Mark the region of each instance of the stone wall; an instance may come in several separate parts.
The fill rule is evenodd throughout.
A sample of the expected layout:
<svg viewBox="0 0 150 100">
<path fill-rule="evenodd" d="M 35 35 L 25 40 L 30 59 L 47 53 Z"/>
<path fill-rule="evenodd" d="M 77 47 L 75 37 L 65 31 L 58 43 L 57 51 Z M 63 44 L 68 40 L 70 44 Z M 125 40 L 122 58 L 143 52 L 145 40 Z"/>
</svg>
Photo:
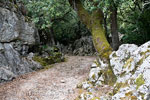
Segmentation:
<svg viewBox="0 0 150 100">
<path fill-rule="evenodd" d="M 40 39 L 37 31 L 36 30 L 35 26 L 31 23 L 25 21 L 25 17 L 23 15 L 19 15 L 19 16 L 14 12 L 7 9 L 3 8 L 0 7 L 0 82 L 6 81 L 10 80 L 18 75 L 33 71 L 33 69 L 36 70 L 34 69 L 42 68 L 42 66 L 32 60 L 32 55 L 31 53 L 29 57 L 28 54 L 28 50 L 29 46 L 35 45 L 35 44 L 40 42 Z"/>
</svg>

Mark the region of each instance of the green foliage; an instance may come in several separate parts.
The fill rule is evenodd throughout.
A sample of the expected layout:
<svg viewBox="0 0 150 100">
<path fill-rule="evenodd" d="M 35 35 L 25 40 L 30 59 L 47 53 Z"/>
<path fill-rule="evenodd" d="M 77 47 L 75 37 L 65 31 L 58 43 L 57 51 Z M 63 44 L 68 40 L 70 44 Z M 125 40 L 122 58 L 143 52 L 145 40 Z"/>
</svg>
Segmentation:
<svg viewBox="0 0 150 100">
<path fill-rule="evenodd" d="M 94 0 L 94 2 L 96 1 L 97 2 L 96 7 L 101 9 L 104 13 L 104 17 L 106 17 L 107 22 L 110 22 L 110 17 L 111 11 L 110 13 L 110 8 L 115 7 L 117 8 L 118 12 L 118 28 L 120 33 L 125 35 L 124 36 L 121 41 L 124 43 L 133 43 L 138 45 L 142 44 L 147 41 L 150 40 L 150 33 L 149 35 L 150 29 L 150 2 L 145 0 L 146 1 L 136 0 L 100 0 L 99 2 L 96 0 Z M 108 33 L 109 35 L 110 33 L 110 27 L 109 29 L 110 23 L 107 23 Z"/>
<path fill-rule="evenodd" d="M 46 67 L 46 69 L 51 67 L 51 63 L 52 64 L 65 61 L 65 59 L 62 53 L 59 52 L 58 48 L 54 47 L 50 47 L 46 45 L 43 45 L 40 49 L 40 50 L 43 54 L 47 54 L 45 56 L 39 55 L 33 57 L 33 60 L 39 62 L 45 69 Z"/>
<path fill-rule="evenodd" d="M 87 0 L 81 0 L 82 3 L 84 7 L 87 11 L 91 12 L 96 9 L 98 9 L 96 8 L 98 7 L 93 4 L 98 1 L 94 0 L 95 1 Z"/>
<path fill-rule="evenodd" d="M 128 43 L 132 44 L 133 43 L 139 45 L 145 42 L 144 37 L 142 34 L 136 33 L 132 32 L 134 33 L 127 33 L 123 36 L 122 41 L 124 43 Z"/>
<path fill-rule="evenodd" d="M 143 0 L 145 1 L 137 0 L 81 0 L 82 4 L 83 4 L 85 9 L 91 12 L 96 9 L 100 8 L 103 12 L 104 13 L 104 17 L 106 17 L 108 32 L 108 36 L 110 33 L 110 13 L 111 15 L 110 8 L 112 7 L 116 7 L 118 11 L 118 28 L 120 33 L 125 35 L 122 39 L 122 43 L 134 43 L 139 45 L 149 40 L 150 40 L 150 34 L 149 36 L 150 28 L 150 5 L 149 0 Z M 20 0 L 25 3 L 27 8 L 28 8 L 28 14 L 36 25 L 38 29 L 43 31 L 45 31 L 39 34 L 45 33 L 43 34 L 49 38 L 47 35 L 49 35 L 51 29 L 53 30 L 52 34 L 53 34 L 55 39 L 60 42 L 63 43 L 67 43 L 76 39 L 80 37 L 82 32 L 89 33 L 81 30 L 85 30 L 85 28 L 84 28 L 79 25 L 79 21 L 78 17 L 77 12 L 73 10 L 68 1 L 69 0 Z"/>
<path fill-rule="evenodd" d="M 118 17 L 119 21 L 119 26 L 120 32 L 124 34 L 124 37 L 122 39 L 123 43 L 133 43 L 139 45 L 140 45 L 149 40 L 150 40 L 150 36 L 149 34 L 150 30 L 149 26 L 150 28 L 150 11 L 149 6 L 145 6 L 144 2 L 138 0 L 136 1 L 130 1 L 130 3 L 127 3 L 127 2 L 123 4 L 122 5 L 119 9 Z"/>
<path fill-rule="evenodd" d="M 35 1 L 37 0 L 33 0 L 31 1 L 26 5 L 28 9 L 28 13 L 29 13 L 28 15 L 32 17 L 33 22 L 36 24 L 39 29 L 43 29 L 50 28 L 53 23 L 52 20 L 61 18 L 67 13 L 71 10 L 69 6 L 69 2 L 68 4 L 67 0 L 39 0 Z"/>
<path fill-rule="evenodd" d="M 138 22 L 138 26 L 139 30 L 142 34 L 144 36 L 144 40 L 146 41 L 150 40 L 150 33 L 149 35 L 150 31 L 150 3 L 145 5 L 143 10 L 139 17 Z"/>
<path fill-rule="evenodd" d="M 79 26 L 78 21 L 79 21 L 76 13 L 73 9 L 72 11 L 68 13 L 65 15 L 64 15 L 63 19 L 60 19 L 53 21 L 54 23 L 52 27 L 53 28 L 53 32 L 55 33 L 54 35 L 56 40 L 58 40 L 62 43 L 70 42 L 68 41 L 71 40 L 75 40 L 78 36 L 78 32 L 80 27 Z"/>
<path fill-rule="evenodd" d="M 63 42 L 68 42 L 73 40 L 77 38 L 78 36 L 80 26 L 78 24 L 79 22 L 77 14 L 72 8 L 69 3 L 68 0 L 31 0 L 33 1 L 25 2 L 26 6 L 28 9 L 28 16 L 30 16 L 32 20 L 35 24 L 38 29 L 42 31 L 40 31 L 41 33 L 39 34 L 43 34 L 40 36 L 46 37 L 45 39 L 49 38 L 50 29 L 51 30 L 52 30 L 51 34 L 53 34 L 56 41 Z M 42 38 L 41 40 L 43 40 Z"/>
</svg>

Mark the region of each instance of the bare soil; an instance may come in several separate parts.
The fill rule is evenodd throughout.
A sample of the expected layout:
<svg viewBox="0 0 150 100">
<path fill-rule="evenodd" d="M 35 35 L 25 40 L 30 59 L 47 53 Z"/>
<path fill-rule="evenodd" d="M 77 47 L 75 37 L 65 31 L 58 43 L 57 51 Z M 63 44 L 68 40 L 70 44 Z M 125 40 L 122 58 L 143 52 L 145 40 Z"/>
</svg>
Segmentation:
<svg viewBox="0 0 150 100">
<path fill-rule="evenodd" d="M 74 100 L 79 94 L 78 90 L 76 89 L 76 85 L 84 80 L 85 80 L 88 75 L 90 68 L 91 65 L 95 58 L 96 57 L 83 56 L 85 57 L 77 56 L 70 56 L 66 62 L 59 63 L 52 65 L 53 67 L 49 69 L 45 70 L 41 70 L 36 72 L 29 73 L 25 75 L 20 76 L 13 80 L 13 81 L 5 83 L 1 85 L 0 86 L 0 100 Z"/>
</svg>

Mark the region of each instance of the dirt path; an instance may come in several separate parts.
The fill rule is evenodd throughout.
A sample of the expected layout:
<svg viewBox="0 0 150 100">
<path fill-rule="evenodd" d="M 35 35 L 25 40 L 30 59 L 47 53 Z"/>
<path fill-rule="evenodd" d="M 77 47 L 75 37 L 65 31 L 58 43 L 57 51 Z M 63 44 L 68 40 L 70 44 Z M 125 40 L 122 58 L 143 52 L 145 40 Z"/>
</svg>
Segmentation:
<svg viewBox="0 0 150 100">
<path fill-rule="evenodd" d="M 74 99 L 78 94 L 76 89 L 75 89 L 77 84 L 87 77 L 87 74 L 88 76 L 90 66 L 95 58 L 96 57 L 86 57 L 74 56 L 70 56 L 72 57 L 68 57 L 68 61 L 66 62 L 55 64 L 53 65 L 54 67 L 47 70 L 43 70 L 36 72 L 31 73 L 26 75 L 21 76 L 17 78 L 11 82 L 5 83 L 4 85 L 0 85 L 0 100 L 74 100 Z"/>
</svg>

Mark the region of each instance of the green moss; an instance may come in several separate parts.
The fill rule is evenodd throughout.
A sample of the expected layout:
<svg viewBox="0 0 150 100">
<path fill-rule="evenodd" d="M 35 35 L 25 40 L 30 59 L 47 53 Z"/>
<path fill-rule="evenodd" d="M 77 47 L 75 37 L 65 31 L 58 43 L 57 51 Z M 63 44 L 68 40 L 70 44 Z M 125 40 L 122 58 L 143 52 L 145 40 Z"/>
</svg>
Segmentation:
<svg viewBox="0 0 150 100">
<path fill-rule="evenodd" d="M 49 64 L 44 60 L 45 59 L 39 56 L 34 56 L 33 59 L 34 61 L 38 62 L 43 66 L 47 66 Z"/>
<path fill-rule="evenodd" d="M 48 69 L 54 67 L 51 65 L 46 65 L 48 66 L 44 66 L 44 69 Z"/>
<path fill-rule="evenodd" d="M 113 55 L 113 57 L 117 57 L 116 53 L 113 53 L 112 57 Z"/>
<path fill-rule="evenodd" d="M 144 53 L 144 55 L 139 61 L 136 65 L 135 67 L 131 72 L 133 75 L 137 69 L 141 64 L 142 66 L 143 61 L 148 57 L 150 56 L 150 55 L 146 55 L 147 52 L 150 52 L 148 51 Z"/>
<path fill-rule="evenodd" d="M 129 91 L 128 93 L 125 93 L 125 98 L 124 99 L 122 98 L 124 100 L 131 98 L 129 99 L 131 100 L 137 100 L 137 97 L 133 95 L 133 91 Z"/>
<path fill-rule="evenodd" d="M 135 84 L 137 85 L 136 89 L 137 89 L 142 85 L 146 82 L 145 81 L 143 77 L 143 75 L 140 75 L 136 80 Z"/>
<path fill-rule="evenodd" d="M 113 92 L 108 92 L 109 97 L 110 96 L 113 96 Z"/>
<path fill-rule="evenodd" d="M 88 92 L 85 94 L 92 95 L 92 92 Z"/>
<path fill-rule="evenodd" d="M 99 97 L 95 97 L 90 100 L 100 100 L 100 98 Z"/>
<path fill-rule="evenodd" d="M 116 83 L 113 90 L 113 95 L 115 95 L 118 91 L 119 93 L 120 88 L 123 88 L 129 86 L 127 82 L 129 81 L 124 82 L 126 83 L 119 82 L 121 83 Z"/>
<path fill-rule="evenodd" d="M 97 57 L 95 61 L 94 59 L 94 63 L 98 66 L 100 66 L 100 64 L 98 60 L 99 60 L 99 57 Z"/>
<path fill-rule="evenodd" d="M 101 70 L 98 74 L 99 78 L 102 74 Z"/>
<path fill-rule="evenodd" d="M 76 98 L 74 99 L 76 100 L 80 100 L 80 98 L 78 97 Z"/>
<path fill-rule="evenodd" d="M 140 92 L 139 91 L 139 95 L 143 98 L 141 99 L 144 100 L 144 98 L 145 94 Z"/>
<path fill-rule="evenodd" d="M 142 64 L 145 58 L 144 56 L 141 60 L 140 58 L 140 60 L 137 64 L 138 66 Z"/>
<path fill-rule="evenodd" d="M 120 76 L 121 77 L 123 77 L 126 73 L 126 71 L 125 71 L 121 73 Z"/>
<path fill-rule="evenodd" d="M 138 100 L 136 96 L 131 96 L 131 100 Z"/>
<path fill-rule="evenodd" d="M 102 73 L 104 74 L 102 74 L 104 79 L 104 83 L 109 85 L 112 86 L 114 85 L 117 79 L 113 72 L 111 67 L 109 65 L 109 67 L 106 71 L 105 69 Z"/>
<path fill-rule="evenodd" d="M 139 63 L 138 61 L 135 67 L 131 72 L 133 75 L 137 69 L 143 62 L 145 58 L 145 56 L 143 57 L 139 60 Z"/>
<path fill-rule="evenodd" d="M 123 67 L 123 68 L 127 68 L 128 66 L 128 70 L 131 66 L 131 62 L 133 61 L 133 58 L 129 58 L 126 62 L 124 66 Z"/>
<path fill-rule="evenodd" d="M 48 69 L 52 67 L 52 65 L 50 65 L 50 63 L 46 61 L 46 59 L 39 56 L 35 56 L 34 55 L 33 60 L 40 63 L 44 68 L 44 69 Z"/>
<path fill-rule="evenodd" d="M 142 52 L 140 53 L 141 57 L 143 54 L 145 57 L 146 53 L 149 53 L 150 51 L 150 50 L 146 50 L 148 51 Z"/>
<path fill-rule="evenodd" d="M 81 89 L 83 85 L 82 86 L 82 82 L 78 84 L 77 85 L 76 87 Z"/>
<path fill-rule="evenodd" d="M 96 78 L 95 74 L 93 74 L 92 77 L 94 80 Z"/>
<path fill-rule="evenodd" d="M 92 84 L 92 82 L 91 81 L 87 81 L 88 84 Z"/>
<path fill-rule="evenodd" d="M 65 58 L 62 58 L 62 54 L 58 52 L 51 52 L 48 57 L 35 56 L 34 55 L 33 60 L 40 63 L 44 68 L 45 69 L 51 68 L 52 66 L 50 65 L 56 63 L 60 62 L 65 61 Z"/>
<path fill-rule="evenodd" d="M 146 52 L 141 52 L 140 55 L 142 56 L 143 54 L 143 56 L 139 61 L 139 63 L 138 61 L 135 67 L 132 71 L 131 73 L 134 74 L 137 68 L 141 65 L 142 65 L 143 61 L 148 57 L 150 56 L 149 53 L 147 56 L 146 53 L 150 52 L 148 49 Z"/>
<path fill-rule="evenodd" d="M 103 76 L 104 74 L 104 84 L 106 84 L 112 86 L 115 84 L 116 80 L 116 76 L 109 70 L 109 71 L 104 72 Z"/>
<path fill-rule="evenodd" d="M 113 91 L 113 95 L 115 95 L 120 89 L 123 83 L 116 83 L 114 88 Z"/>
<path fill-rule="evenodd" d="M 127 97 L 132 96 L 133 92 L 131 91 L 127 93 L 125 93 L 126 98 Z"/>
</svg>

